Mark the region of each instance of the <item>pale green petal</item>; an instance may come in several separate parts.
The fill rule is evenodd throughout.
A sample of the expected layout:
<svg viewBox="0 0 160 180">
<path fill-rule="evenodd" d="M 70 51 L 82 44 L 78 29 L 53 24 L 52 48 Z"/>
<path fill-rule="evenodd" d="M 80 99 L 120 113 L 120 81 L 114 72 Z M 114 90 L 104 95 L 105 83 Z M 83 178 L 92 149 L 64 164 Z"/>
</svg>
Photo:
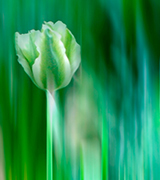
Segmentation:
<svg viewBox="0 0 160 180">
<path fill-rule="evenodd" d="M 45 25 L 49 27 L 47 28 L 49 28 L 54 31 L 55 31 L 59 34 L 61 35 L 61 40 L 64 44 L 66 31 L 67 30 L 66 25 L 60 21 L 58 21 L 54 24 L 53 22 L 45 22 Z"/>
<path fill-rule="evenodd" d="M 17 32 L 16 39 L 16 44 L 21 51 L 21 52 L 23 56 L 29 64 L 31 66 L 33 65 L 35 60 L 38 56 L 39 54 L 36 48 L 35 42 L 37 38 L 38 39 L 39 39 L 40 33 L 39 31 L 35 31 L 33 30 L 27 34 L 23 34 L 21 35 L 18 33 Z"/>
<path fill-rule="evenodd" d="M 54 85 L 54 90 L 57 89 L 61 88 L 67 85 L 69 82 L 71 78 L 71 74 L 70 65 L 67 57 L 65 53 L 65 49 L 63 44 L 61 40 L 61 36 L 57 33 L 48 29 L 45 25 L 43 25 L 42 32 L 43 34 L 41 39 L 40 46 L 38 47 L 40 50 L 40 57 L 39 57 L 41 62 L 40 67 L 40 75 L 41 83 L 42 81 L 44 87 L 48 89 L 48 85 L 49 87 L 53 87 Z"/>
<path fill-rule="evenodd" d="M 17 31 L 15 34 L 15 45 L 18 58 L 18 62 L 21 64 L 24 69 L 25 72 L 32 78 L 33 78 L 32 73 L 32 72 L 29 62 L 26 60 L 24 55 L 23 54 L 21 49 L 23 48 L 24 50 L 25 46 L 25 43 L 23 42 L 25 42 L 29 39 L 29 35 L 27 34 L 20 35 Z"/>
<path fill-rule="evenodd" d="M 19 33 L 16 33 L 15 36 L 16 49 L 18 57 L 18 60 L 20 64 L 21 64 L 25 71 L 30 77 L 33 81 L 34 82 L 35 82 L 33 77 L 32 66 L 34 64 L 35 60 L 39 55 L 39 54 L 36 47 L 35 43 L 39 38 L 40 40 L 40 31 L 31 30 L 28 34 L 24 34 L 20 35 Z"/>
<path fill-rule="evenodd" d="M 67 29 L 66 28 L 66 32 L 64 40 L 64 45 L 66 49 L 66 54 L 69 60 L 71 67 L 72 75 L 73 75 L 75 71 L 76 71 L 79 66 L 81 60 L 80 49 L 80 45 L 78 44 L 77 43 L 74 37 L 71 32 Z"/>
<path fill-rule="evenodd" d="M 80 51 L 80 47 L 77 43 L 72 33 L 67 29 L 65 24 L 60 21 L 58 21 L 54 24 L 51 22 L 47 22 L 45 23 L 48 27 L 54 31 L 55 31 L 61 35 L 61 40 L 63 43 L 66 50 L 66 54 L 69 60 L 71 66 L 71 70 L 72 74 L 73 75 L 75 71 L 76 71 L 79 66 L 81 60 Z"/>
<path fill-rule="evenodd" d="M 40 88 L 44 90 L 46 89 L 44 85 L 41 80 L 41 75 L 40 77 L 41 73 L 41 62 L 40 55 L 35 61 L 35 62 L 32 67 L 33 77 L 36 85 Z"/>
</svg>

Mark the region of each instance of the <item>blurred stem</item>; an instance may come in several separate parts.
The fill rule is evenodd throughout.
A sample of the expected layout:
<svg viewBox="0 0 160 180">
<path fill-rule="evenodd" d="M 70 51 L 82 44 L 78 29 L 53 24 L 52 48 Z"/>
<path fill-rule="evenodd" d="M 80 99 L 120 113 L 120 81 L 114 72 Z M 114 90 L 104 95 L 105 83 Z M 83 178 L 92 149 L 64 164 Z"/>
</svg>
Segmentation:
<svg viewBox="0 0 160 180">
<path fill-rule="evenodd" d="M 82 142 L 82 158 L 81 162 L 83 163 L 83 167 L 82 172 L 83 173 L 81 179 L 83 178 L 83 180 L 100 180 L 101 178 L 101 166 L 100 161 L 101 163 L 100 154 L 100 148 L 99 143 L 97 138 L 92 138 L 94 139 L 89 139 Z"/>
<path fill-rule="evenodd" d="M 47 97 L 47 151 L 46 149 L 47 155 L 47 180 L 52 180 L 53 178 L 52 167 L 53 169 L 52 156 L 52 124 L 53 116 L 53 112 L 55 108 L 55 101 L 52 95 L 47 91 L 46 93 Z"/>
</svg>

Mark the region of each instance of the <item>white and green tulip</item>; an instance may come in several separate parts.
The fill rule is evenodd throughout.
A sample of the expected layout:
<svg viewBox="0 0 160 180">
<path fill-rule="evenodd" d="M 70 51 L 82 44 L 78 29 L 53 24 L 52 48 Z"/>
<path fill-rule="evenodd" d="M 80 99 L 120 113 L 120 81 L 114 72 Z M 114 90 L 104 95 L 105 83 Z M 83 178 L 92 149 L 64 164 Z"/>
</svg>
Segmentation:
<svg viewBox="0 0 160 180">
<path fill-rule="evenodd" d="M 46 22 L 42 26 L 41 31 L 32 30 L 27 34 L 20 34 L 16 31 L 15 38 L 15 42 L 18 59 L 19 63 L 21 64 L 25 71 L 34 83 L 41 89 L 46 90 L 47 100 L 47 146 L 47 180 L 52 180 L 53 176 L 52 169 L 53 171 L 52 158 L 52 142 L 53 144 L 52 136 L 52 132 L 54 135 L 54 141 L 57 147 L 59 140 L 56 135 L 56 130 L 52 129 L 52 125 L 55 129 L 56 125 L 58 116 L 56 104 L 55 102 L 54 91 L 61 88 L 67 86 L 71 79 L 74 73 L 79 66 L 81 60 L 80 53 L 80 48 L 71 32 L 66 28 L 66 25 L 59 21 L 54 24 L 51 22 Z"/>
<path fill-rule="evenodd" d="M 46 22 L 42 26 L 41 31 L 37 30 L 38 31 L 32 30 L 26 34 L 19 34 L 17 31 L 15 34 L 16 50 L 18 58 L 19 63 L 21 64 L 25 71 L 36 85 L 40 88 L 44 90 L 49 90 L 51 93 L 56 90 L 67 86 L 71 79 L 74 73 L 79 66 L 81 60 L 80 53 L 80 47 L 77 43 L 72 33 L 67 29 L 65 24 L 59 21 L 55 23 L 50 22 Z"/>
</svg>

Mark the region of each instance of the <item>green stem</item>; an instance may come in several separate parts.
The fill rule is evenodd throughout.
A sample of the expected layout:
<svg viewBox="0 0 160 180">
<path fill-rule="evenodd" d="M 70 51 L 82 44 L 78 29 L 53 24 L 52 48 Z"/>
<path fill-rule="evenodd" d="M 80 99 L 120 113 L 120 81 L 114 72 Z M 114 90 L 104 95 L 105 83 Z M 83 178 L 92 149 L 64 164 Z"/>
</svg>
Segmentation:
<svg viewBox="0 0 160 180">
<path fill-rule="evenodd" d="M 52 155 L 52 127 L 53 113 L 55 106 L 55 102 L 52 95 L 48 92 L 46 93 L 47 97 L 47 133 L 46 131 L 47 135 L 47 151 L 46 149 L 47 155 L 47 180 L 52 180 L 53 178 L 53 170 Z"/>
</svg>

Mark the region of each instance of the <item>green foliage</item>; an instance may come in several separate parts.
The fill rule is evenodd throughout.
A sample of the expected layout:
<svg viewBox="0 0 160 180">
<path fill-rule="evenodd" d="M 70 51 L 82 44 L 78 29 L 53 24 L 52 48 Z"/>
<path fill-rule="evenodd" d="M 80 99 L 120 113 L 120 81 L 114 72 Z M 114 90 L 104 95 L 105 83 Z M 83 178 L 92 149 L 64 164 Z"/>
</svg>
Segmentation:
<svg viewBox="0 0 160 180">
<path fill-rule="evenodd" d="M 14 40 L 14 33 L 19 32 L 20 34 L 25 33 L 32 29 L 39 30 L 44 22 L 50 21 L 55 22 L 60 20 L 66 24 L 68 28 L 74 35 L 78 43 L 81 47 L 81 67 L 76 73 L 73 79 L 66 88 L 58 90 L 56 94 L 59 112 L 59 121 L 55 123 L 58 131 L 59 144 L 56 144 L 53 136 L 53 179 L 57 180 L 70 179 L 85 179 L 87 177 L 92 177 L 93 173 L 100 173 L 92 170 L 96 167 L 96 163 L 101 157 L 101 175 L 103 180 L 132 179 L 159 179 L 160 160 L 160 116 L 159 101 L 160 77 L 159 72 L 160 68 L 159 64 L 160 48 L 160 4 L 158 0 L 123 1 L 113 0 L 97 0 L 93 1 L 89 0 L 58 0 L 13 0 L 0 1 L 0 20 L 1 24 L 0 33 L 0 82 L 1 86 L 0 91 L 0 129 L 3 142 L 0 142 L 0 148 L 3 149 L 0 153 L 4 152 L 3 157 L 3 162 L 0 158 L 0 173 L 2 168 L 7 179 L 25 179 L 34 180 L 46 179 L 46 100 L 45 93 L 37 88 L 30 80 L 17 61 Z M 85 160 L 88 152 L 90 152 L 88 158 L 89 160 L 95 154 L 99 154 L 94 161 Z M 90 173 L 86 171 L 86 164 L 93 164 L 89 169 Z"/>
</svg>

